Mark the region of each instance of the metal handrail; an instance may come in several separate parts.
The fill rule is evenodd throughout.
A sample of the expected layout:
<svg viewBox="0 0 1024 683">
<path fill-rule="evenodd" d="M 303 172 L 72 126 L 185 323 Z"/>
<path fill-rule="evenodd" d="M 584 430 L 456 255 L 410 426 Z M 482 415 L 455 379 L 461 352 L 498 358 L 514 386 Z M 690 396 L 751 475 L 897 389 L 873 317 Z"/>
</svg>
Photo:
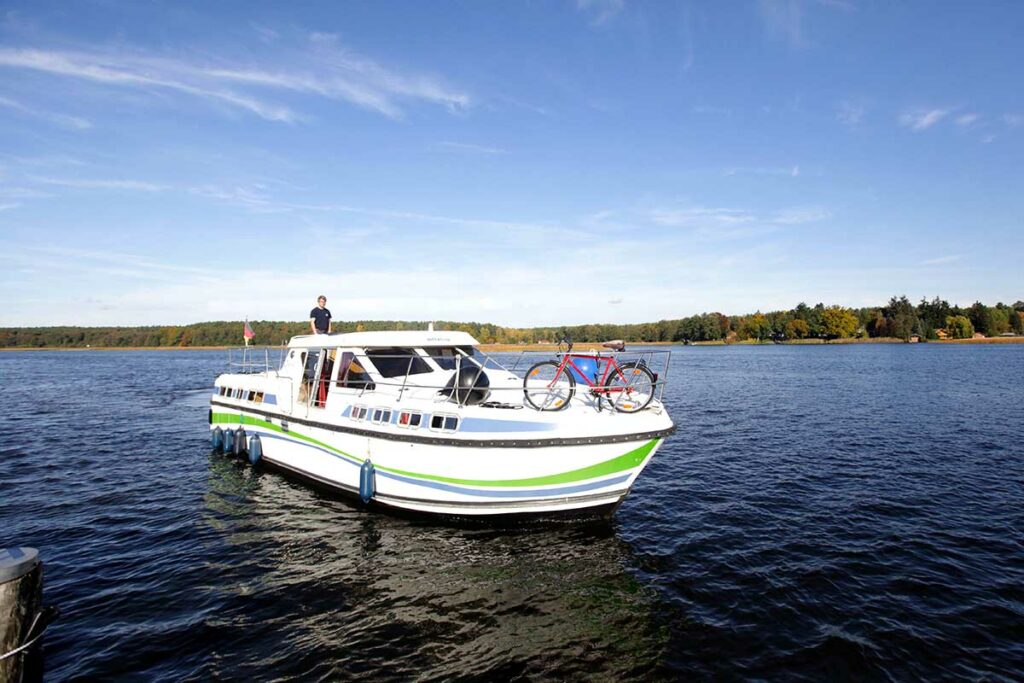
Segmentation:
<svg viewBox="0 0 1024 683">
<path fill-rule="evenodd" d="M 353 355 L 364 368 L 374 368 L 374 377 L 358 387 L 360 397 L 367 392 L 366 384 L 372 383 L 375 388 L 386 387 L 398 387 L 398 401 L 410 390 L 416 389 L 441 391 L 449 388 L 447 382 L 443 384 L 422 383 L 410 378 L 414 375 L 433 373 L 411 373 L 413 360 L 424 358 L 418 354 L 376 354 L 372 357 L 363 352 L 352 350 Z M 666 349 L 637 349 L 633 351 L 614 352 L 594 350 L 585 352 L 575 351 L 570 354 L 574 357 L 612 358 L 644 364 L 658 376 L 654 386 L 656 400 L 662 404 L 670 363 L 671 351 Z M 551 351 L 540 351 L 524 350 L 519 353 L 512 368 L 507 368 L 486 353 L 478 350 L 483 359 L 483 363 L 473 356 L 463 355 L 456 358 L 456 367 L 450 371 L 453 375 L 458 373 L 463 359 L 468 359 L 485 371 L 493 363 L 492 369 L 499 369 L 515 375 L 521 361 L 525 359 L 534 360 L 542 356 L 551 357 Z M 373 358 L 386 359 L 409 359 L 405 374 L 388 378 L 381 376 L 373 362 Z M 521 395 L 523 388 L 522 384 L 514 386 L 488 386 L 490 392 L 514 392 Z M 346 386 L 347 379 L 339 377 L 328 381 L 333 388 L 350 389 L 357 387 Z M 478 387 L 474 386 L 461 389 L 468 392 Z M 560 358 L 564 353 L 555 353 L 555 358 Z"/>
<path fill-rule="evenodd" d="M 243 346 L 241 347 L 228 347 L 227 352 L 227 371 L 232 374 L 252 374 L 269 373 L 278 369 L 281 365 L 284 353 L 287 349 L 283 347 L 276 347 L 280 353 L 279 361 L 275 367 L 270 364 L 270 353 L 273 347 L 255 347 Z M 258 355 L 262 351 L 262 360 Z"/>
</svg>

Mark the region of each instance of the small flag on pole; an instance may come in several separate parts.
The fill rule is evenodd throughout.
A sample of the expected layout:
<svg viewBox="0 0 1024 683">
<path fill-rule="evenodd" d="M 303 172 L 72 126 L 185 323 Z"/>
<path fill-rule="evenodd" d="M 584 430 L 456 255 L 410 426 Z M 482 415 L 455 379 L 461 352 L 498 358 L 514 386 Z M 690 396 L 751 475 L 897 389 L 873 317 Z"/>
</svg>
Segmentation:
<svg viewBox="0 0 1024 683">
<path fill-rule="evenodd" d="M 243 334 L 245 342 L 248 346 L 249 340 L 253 339 L 255 335 L 251 327 L 246 319 L 244 326 Z"/>
</svg>

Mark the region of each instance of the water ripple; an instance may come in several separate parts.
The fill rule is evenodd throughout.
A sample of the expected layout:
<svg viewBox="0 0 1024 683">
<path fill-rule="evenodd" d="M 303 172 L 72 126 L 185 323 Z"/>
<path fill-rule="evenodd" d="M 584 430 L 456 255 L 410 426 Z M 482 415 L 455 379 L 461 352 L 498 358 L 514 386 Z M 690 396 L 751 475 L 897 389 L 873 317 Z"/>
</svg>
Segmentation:
<svg viewBox="0 0 1024 683">
<path fill-rule="evenodd" d="M 1024 466 L 1020 446 L 1024 347 L 897 346 L 676 348 L 667 400 L 680 430 L 660 451 L 610 525 L 517 528 L 456 527 L 379 515 L 208 451 L 206 427 L 207 388 L 224 360 L 221 352 L 0 353 L 5 420 L 0 425 L 0 542 L 37 546 L 46 560 L 46 600 L 61 604 L 64 615 L 47 636 L 43 653 L 47 679 L 301 679 L 449 680 L 908 679 L 1018 680 L 1024 668 Z"/>
</svg>

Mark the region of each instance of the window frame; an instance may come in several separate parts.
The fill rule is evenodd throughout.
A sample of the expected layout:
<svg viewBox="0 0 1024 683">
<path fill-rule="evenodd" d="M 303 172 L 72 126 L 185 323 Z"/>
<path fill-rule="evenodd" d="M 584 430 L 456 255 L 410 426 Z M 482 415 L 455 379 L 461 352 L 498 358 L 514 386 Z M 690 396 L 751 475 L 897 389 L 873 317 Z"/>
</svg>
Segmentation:
<svg viewBox="0 0 1024 683">
<path fill-rule="evenodd" d="M 429 429 L 432 431 L 446 433 L 454 433 L 460 430 L 461 424 L 461 417 L 451 413 L 433 413 L 430 417 Z M 455 420 L 455 427 L 446 427 L 449 420 Z M 440 420 L 440 427 L 434 424 L 436 420 Z"/>
</svg>

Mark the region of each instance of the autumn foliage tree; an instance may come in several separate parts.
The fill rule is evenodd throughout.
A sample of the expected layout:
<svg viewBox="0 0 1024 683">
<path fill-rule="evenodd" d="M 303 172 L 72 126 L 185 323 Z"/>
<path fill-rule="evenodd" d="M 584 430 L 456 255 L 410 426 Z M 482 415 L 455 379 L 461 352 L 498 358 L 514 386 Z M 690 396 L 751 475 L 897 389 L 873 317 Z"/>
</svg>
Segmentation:
<svg viewBox="0 0 1024 683">
<path fill-rule="evenodd" d="M 858 327 L 858 319 L 856 315 L 852 310 L 838 306 L 832 306 L 827 308 L 822 312 L 821 317 L 824 336 L 828 339 L 847 338 L 853 336 Z"/>
</svg>

